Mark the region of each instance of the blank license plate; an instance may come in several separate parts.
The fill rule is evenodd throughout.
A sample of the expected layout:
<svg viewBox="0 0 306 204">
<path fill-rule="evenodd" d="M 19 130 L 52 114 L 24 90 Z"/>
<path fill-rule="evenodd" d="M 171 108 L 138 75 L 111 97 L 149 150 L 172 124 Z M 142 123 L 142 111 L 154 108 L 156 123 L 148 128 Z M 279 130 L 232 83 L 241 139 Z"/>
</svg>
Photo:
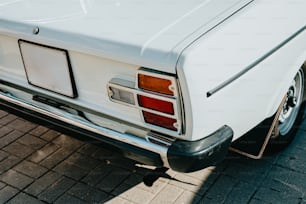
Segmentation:
<svg viewBox="0 0 306 204">
<path fill-rule="evenodd" d="M 67 51 L 62 49 L 55 48 L 41 45 L 21 40 L 19 40 L 19 44 L 22 57 L 27 77 L 29 83 L 33 85 L 53 92 L 73 98 L 77 96 L 76 90 L 71 67 Z"/>
</svg>

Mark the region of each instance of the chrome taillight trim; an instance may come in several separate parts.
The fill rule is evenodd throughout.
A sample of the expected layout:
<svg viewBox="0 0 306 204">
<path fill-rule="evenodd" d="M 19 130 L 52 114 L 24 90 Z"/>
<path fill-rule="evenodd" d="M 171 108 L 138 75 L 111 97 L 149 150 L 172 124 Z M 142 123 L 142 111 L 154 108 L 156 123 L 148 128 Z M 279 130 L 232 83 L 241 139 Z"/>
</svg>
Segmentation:
<svg viewBox="0 0 306 204">
<path fill-rule="evenodd" d="M 175 132 L 179 137 L 182 133 L 182 122 L 183 124 L 181 113 L 182 112 L 181 108 L 178 85 L 177 84 L 176 79 L 172 76 L 140 70 L 136 74 L 136 82 L 132 82 L 127 80 L 116 78 L 111 79 L 107 86 L 109 98 L 112 102 L 118 103 L 127 106 L 133 107 L 138 109 L 141 117 L 142 122 L 149 128 L 155 130 L 158 128 L 161 132 L 172 135 Z M 143 90 L 138 87 L 138 80 L 137 78 L 138 74 L 142 74 L 159 78 L 164 79 L 171 80 L 172 85 L 170 85 L 174 87 L 174 96 L 166 95 L 149 91 Z M 173 104 L 174 111 L 173 115 L 150 109 L 140 106 L 137 96 L 140 95 L 160 100 L 169 102 Z M 166 128 L 151 124 L 146 122 L 142 113 L 142 111 L 150 112 L 155 114 L 173 119 L 176 119 L 175 127 L 178 131 L 175 131 Z M 133 94 L 134 96 L 135 105 L 133 104 L 126 103 L 122 101 L 116 100 L 112 98 L 112 94 L 111 87 L 118 89 L 128 92 Z"/>
</svg>

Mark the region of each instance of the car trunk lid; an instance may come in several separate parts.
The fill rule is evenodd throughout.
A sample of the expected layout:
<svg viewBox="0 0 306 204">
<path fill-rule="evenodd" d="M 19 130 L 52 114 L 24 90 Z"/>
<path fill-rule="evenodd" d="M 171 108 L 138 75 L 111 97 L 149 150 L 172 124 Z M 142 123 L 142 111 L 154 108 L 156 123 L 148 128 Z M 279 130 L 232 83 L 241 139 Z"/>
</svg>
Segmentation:
<svg viewBox="0 0 306 204">
<path fill-rule="evenodd" d="M 22 0 L 14 1 L 0 0 L 0 32 L 7 33 L 29 41 L 34 41 L 40 43 L 46 43 L 61 48 L 84 52 L 114 60 L 123 62 L 152 68 L 171 73 L 175 73 L 175 65 L 182 50 L 200 36 L 251 1 L 252 0 L 233 0 L 229 1 L 219 0 L 207 0 L 175 1 L 171 0 L 155 1 L 139 1 L 135 0 L 117 1 L 69 0 L 64 1 L 54 0 L 38 1 L 40 0 Z"/>
</svg>

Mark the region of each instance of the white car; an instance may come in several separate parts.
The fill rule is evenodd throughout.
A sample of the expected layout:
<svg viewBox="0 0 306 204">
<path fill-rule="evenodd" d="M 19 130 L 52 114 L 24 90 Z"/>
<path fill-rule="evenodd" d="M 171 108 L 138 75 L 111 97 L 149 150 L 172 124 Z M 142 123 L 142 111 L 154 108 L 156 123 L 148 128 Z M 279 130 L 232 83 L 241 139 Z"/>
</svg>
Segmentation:
<svg viewBox="0 0 306 204">
<path fill-rule="evenodd" d="M 160 0 L 151 1 L 129 0 L 122 1 L 84 0 L 0 0 L 0 104 L 3 109 L 30 116 L 64 129 L 76 136 L 82 135 L 99 140 L 119 149 L 125 156 L 145 164 L 168 167 L 181 172 L 195 171 L 214 164 L 223 159 L 229 148 L 237 152 L 252 157 L 250 153 L 229 146 L 264 121 L 270 121 L 265 128 L 267 136 L 262 147 L 259 158 L 266 147 L 281 149 L 292 140 L 301 117 L 304 87 L 306 51 L 306 0 Z"/>
</svg>

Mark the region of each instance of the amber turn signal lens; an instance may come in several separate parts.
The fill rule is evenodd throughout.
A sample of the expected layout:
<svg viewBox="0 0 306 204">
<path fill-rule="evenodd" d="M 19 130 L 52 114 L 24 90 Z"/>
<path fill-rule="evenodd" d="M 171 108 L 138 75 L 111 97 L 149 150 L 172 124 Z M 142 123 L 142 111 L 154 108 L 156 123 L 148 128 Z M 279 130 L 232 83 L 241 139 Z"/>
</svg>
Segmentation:
<svg viewBox="0 0 306 204">
<path fill-rule="evenodd" d="M 162 116 L 155 114 L 149 112 L 143 111 L 143 114 L 145 122 L 151 124 L 168 129 L 175 131 L 177 131 L 177 127 L 176 129 L 175 125 L 177 122 L 177 120 L 175 119 L 170 118 Z"/>
<path fill-rule="evenodd" d="M 150 91 L 159 93 L 173 96 L 174 94 L 173 90 L 171 90 L 172 84 L 171 80 L 159 78 L 142 74 L 138 74 L 138 87 L 142 89 Z"/>
<path fill-rule="evenodd" d="M 174 111 L 173 104 L 170 102 L 157 99 L 140 95 L 138 95 L 138 101 L 140 106 L 146 108 L 158 111 L 169 114 L 174 115 Z"/>
</svg>

